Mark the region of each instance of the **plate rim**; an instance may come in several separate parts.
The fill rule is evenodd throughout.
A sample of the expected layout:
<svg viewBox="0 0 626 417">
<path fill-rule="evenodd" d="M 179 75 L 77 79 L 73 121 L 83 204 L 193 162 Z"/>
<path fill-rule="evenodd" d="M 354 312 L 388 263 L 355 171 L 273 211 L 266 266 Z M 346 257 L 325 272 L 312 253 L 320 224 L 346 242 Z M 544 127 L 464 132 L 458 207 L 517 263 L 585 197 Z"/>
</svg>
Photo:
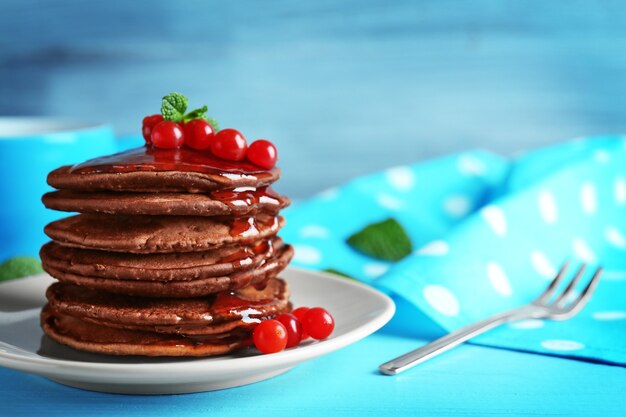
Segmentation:
<svg viewBox="0 0 626 417">
<path fill-rule="evenodd" d="M 165 370 L 171 370 L 174 365 L 177 371 L 192 374 L 200 372 L 204 375 L 221 374 L 226 371 L 233 371 L 234 361 L 236 361 L 237 371 L 283 367 L 290 367 L 302 362 L 342 348 L 365 338 L 383 327 L 395 315 L 395 304 L 389 296 L 370 286 L 358 281 L 336 276 L 330 273 L 289 266 L 284 272 L 317 276 L 327 281 L 344 286 L 357 288 L 368 293 L 381 301 L 382 313 L 357 328 L 336 337 L 293 349 L 263 356 L 263 362 L 259 364 L 259 355 L 238 358 L 226 357 L 208 357 L 184 362 L 140 363 L 112 363 L 88 362 L 42 357 L 28 357 L 24 355 L 0 350 L 0 366 L 21 371 L 50 376 L 65 375 L 69 372 L 99 371 L 99 378 L 123 370 L 137 371 L 141 376 L 161 374 Z"/>
</svg>

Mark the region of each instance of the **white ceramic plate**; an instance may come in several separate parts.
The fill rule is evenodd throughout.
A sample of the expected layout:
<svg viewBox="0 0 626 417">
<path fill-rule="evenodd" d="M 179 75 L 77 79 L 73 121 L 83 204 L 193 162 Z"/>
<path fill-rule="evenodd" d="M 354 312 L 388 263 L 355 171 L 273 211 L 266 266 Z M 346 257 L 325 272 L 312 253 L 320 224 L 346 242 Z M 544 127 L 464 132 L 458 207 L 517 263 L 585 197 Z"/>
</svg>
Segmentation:
<svg viewBox="0 0 626 417">
<path fill-rule="evenodd" d="M 390 298 L 379 292 L 358 282 L 321 273 L 289 268 L 281 276 L 288 281 L 292 294 L 291 299 L 295 306 L 323 306 L 334 315 L 336 326 L 331 337 L 323 341 L 310 341 L 276 354 L 262 355 L 252 348 L 233 355 L 210 358 L 174 358 L 112 357 L 81 352 L 57 344 L 44 336 L 39 326 L 39 311 L 45 302 L 44 291 L 53 280 L 45 274 L 0 284 L 0 366 L 41 375 L 63 384 L 85 389 L 116 393 L 149 394 L 168 394 L 207 391 L 238 386 L 260 381 L 283 373 L 299 363 L 333 351 L 360 340 L 382 327 L 393 315 L 395 308 Z"/>
</svg>

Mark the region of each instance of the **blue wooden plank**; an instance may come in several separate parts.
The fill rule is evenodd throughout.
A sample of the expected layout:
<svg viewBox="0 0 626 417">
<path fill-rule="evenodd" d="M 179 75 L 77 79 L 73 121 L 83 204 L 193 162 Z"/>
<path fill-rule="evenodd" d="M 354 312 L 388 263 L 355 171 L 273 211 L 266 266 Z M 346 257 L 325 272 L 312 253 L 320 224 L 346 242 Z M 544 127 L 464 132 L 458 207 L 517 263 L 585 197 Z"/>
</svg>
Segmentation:
<svg viewBox="0 0 626 417">
<path fill-rule="evenodd" d="M 376 372 L 376 365 L 417 345 L 414 339 L 394 336 L 384 331 L 363 341 L 339 351 L 298 366 L 286 374 L 254 385 L 214 392 L 176 396 L 122 396 L 83 391 L 58 385 L 45 379 L 0 368 L 0 414 L 8 416 L 144 416 L 204 416 L 208 415 L 231 416 L 308 416 L 331 415 L 356 416 L 415 416 L 420 415 L 457 416 L 501 415 L 514 416 L 546 415 L 563 416 L 584 416 L 595 415 L 609 417 L 623 415 L 625 388 L 623 383 L 626 370 L 622 368 L 598 365 L 548 357 L 466 345 L 422 365 L 414 370 L 395 377 L 382 376 Z"/>
<path fill-rule="evenodd" d="M 66 1 L 4 0 L 0 7 L 0 114 L 36 114 L 70 116 L 112 122 L 120 134 L 138 132 L 141 116 L 158 110 L 158 98 L 170 90 L 184 91 L 196 105 L 206 102 L 225 126 L 238 126 L 252 139 L 265 136 L 278 143 L 284 172 L 281 190 L 295 197 L 302 197 L 366 172 L 466 148 L 484 147 L 507 153 L 576 136 L 625 130 L 626 58 L 620 53 L 626 45 L 626 29 L 622 23 L 626 10 L 617 3 L 452 1 L 398 2 L 281 2 L 179 2 L 115 1 L 90 3 Z"/>
</svg>

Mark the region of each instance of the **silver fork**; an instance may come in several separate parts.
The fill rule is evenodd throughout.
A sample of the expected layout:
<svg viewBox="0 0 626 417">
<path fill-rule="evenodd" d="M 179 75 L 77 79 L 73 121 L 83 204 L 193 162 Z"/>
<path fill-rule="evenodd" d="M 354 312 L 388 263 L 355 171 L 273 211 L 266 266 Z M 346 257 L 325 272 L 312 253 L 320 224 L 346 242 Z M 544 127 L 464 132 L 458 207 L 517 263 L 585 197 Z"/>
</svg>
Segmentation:
<svg viewBox="0 0 626 417">
<path fill-rule="evenodd" d="M 574 300 L 570 299 L 586 268 L 585 263 L 581 266 L 562 292 L 554 297 L 557 287 L 562 283 L 570 262 L 565 262 L 555 277 L 541 295 L 529 304 L 498 314 L 476 323 L 461 328 L 428 344 L 380 365 L 378 370 L 387 375 L 394 375 L 409 369 L 474 337 L 490 330 L 502 324 L 514 321 L 528 319 L 539 319 L 566 320 L 577 314 L 589 300 L 597 286 L 603 268 L 599 266 L 581 293 Z"/>
</svg>

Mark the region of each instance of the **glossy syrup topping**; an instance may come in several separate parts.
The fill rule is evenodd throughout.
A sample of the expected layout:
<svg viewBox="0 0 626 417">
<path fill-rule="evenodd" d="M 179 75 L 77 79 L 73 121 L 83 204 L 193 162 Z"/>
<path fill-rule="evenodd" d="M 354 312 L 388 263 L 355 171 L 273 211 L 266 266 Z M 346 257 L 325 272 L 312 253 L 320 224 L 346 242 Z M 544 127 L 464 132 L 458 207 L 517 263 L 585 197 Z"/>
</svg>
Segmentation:
<svg viewBox="0 0 626 417">
<path fill-rule="evenodd" d="M 212 191 L 210 194 L 211 198 L 215 200 L 220 201 L 228 205 L 235 213 L 247 211 L 251 206 L 258 205 L 263 205 L 265 211 L 276 212 L 281 208 L 285 206 L 288 200 L 284 197 L 278 194 L 269 187 L 265 186 L 260 188 L 248 187 L 241 187 L 233 189 Z"/>
<path fill-rule="evenodd" d="M 238 237 L 248 240 L 253 240 L 261 234 L 261 230 L 276 229 L 278 228 L 279 222 L 278 218 L 270 215 L 256 215 L 258 216 L 242 217 L 234 217 L 232 223 L 230 231 L 231 236 Z"/>
<path fill-rule="evenodd" d="M 274 242 L 270 239 L 264 239 L 252 246 L 240 246 L 237 250 L 226 256 L 220 258 L 219 263 L 232 263 L 234 266 L 251 264 L 254 257 L 259 255 L 263 255 L 268 258 L 274 254 Z"/>
<path fill-rule="evenodd" d="M 184 147 L 177 149 L 160 149 L 149 146 L 144 146 L 111 155 L 93 159 L 73 166 L 69 172 L 78 174 L 93 173 L 125 173 L 139 171 L 173 171 L 196 172 L 219 175 L 226 177 L 248 175 L 259 177 L 270 175 L 268 171 L 245 161 L 236 162 L 217 158 L 208 152 L 199 151 Z"/>
<path fill-rule="evenodd" d="M 275 297 L 284 295 L 285 288 L 282 283 L 276 280 L 270 280 L 266 286 L 261 289 L 245 288 L 235 291 L 227 291 L 217 294 L 211 308 L 214 317 L 227 318 L 240 318 L 245 323 L 258 322 L 258 318 L 263 315 L 268 313 L 268 308 L 279 305 L 281 301 Z"/>
</svg>

